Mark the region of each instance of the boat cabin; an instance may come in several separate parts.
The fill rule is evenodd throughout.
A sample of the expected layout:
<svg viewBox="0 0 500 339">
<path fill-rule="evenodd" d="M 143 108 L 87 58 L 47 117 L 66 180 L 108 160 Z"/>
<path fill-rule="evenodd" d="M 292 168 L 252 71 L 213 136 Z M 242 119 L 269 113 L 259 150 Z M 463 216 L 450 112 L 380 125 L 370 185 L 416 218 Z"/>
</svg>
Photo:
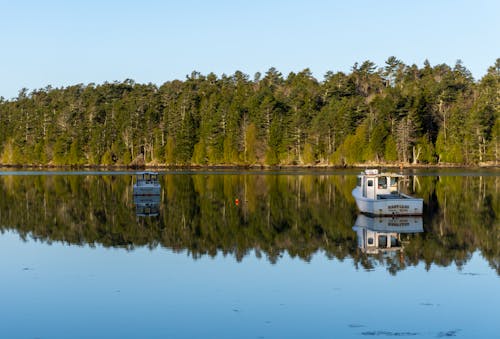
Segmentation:
<svg viewBox="0 0 500 339">
<path fill-rule="evenodd" d="M 372 169 L 368 170 L 365 170 L 362 174 L 357 177 L 357 185 L 361 190 L 363 197 L 369 199 L 400 198 L 399 193 L 399 188 L 398 186 L 400 175 L 392 173 L 379 173 L 377 169 Z"/>
<path fill-rule="evenodd" d="M 158 173 L 154 172 L 140 172 L 136 173 L 136 182 L 138 185 L 145 184 L 150 184 L 157 183 L 158 181 Z"/>
<path fill-rule="evenodd" d="M 140 195 L 147 196 L 160 195 L 161 190 L 161 186 L 158 177 L 158 173 L 154 172 L 137 172 L 136 175 L 136 181 L 133 187 L 133 196 Z"/>
</svg>

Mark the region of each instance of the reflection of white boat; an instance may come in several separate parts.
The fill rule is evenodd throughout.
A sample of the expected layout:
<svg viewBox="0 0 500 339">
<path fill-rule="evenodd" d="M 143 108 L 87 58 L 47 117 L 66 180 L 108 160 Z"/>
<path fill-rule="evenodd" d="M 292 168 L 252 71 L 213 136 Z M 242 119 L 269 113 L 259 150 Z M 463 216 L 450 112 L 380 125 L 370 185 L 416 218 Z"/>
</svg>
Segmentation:
<svg viewBox="0 0 500 339">
<path fill-rule="evenodd" d="M 381 217 L 371 217 L 363 214 L 359 214 L 357 218 L 355 223 L 355 227 L 362 228 L 366 228 L 374 231 L 381 232 L 411 233 L 418 233 L 423 232 L 423 221 L 422 217 L 414 216 Z"/>
<path fill-rule="evenodd" d="M 154 172 L 140 172 L 136 174 L 136 181 L 133 187 L 133 196 L 149 196 L 160 195 L 161 186 L 158 180 L 158 173 Z"/>
<path fill-rule="evenodd" d="M 398 182 L 402 176 L 394 173 L 380 173 L 375 169 L 370 170 L 366 170 L 359 175 L 357 179 L 357 186 L 353 189 L 352 194 L 360 211 L 372 215 L 386 216 L 409 215 L 421 215 L 423 211 L 423 199 L 419 198 L 414 198 L 400 192 Z"/>
<path fill-rule="evenodd" d="M 412 216 L 384 217 L 370 217 L 360 213 L 352 229 L 357 232 L 358 246 L 363 252 L 370 254 L 375 254 L 381 252 L 396 251 L 402 249 L 401 234 L 407 233 L 419 233 L 423 232 L 423 222 L 422 217 Z"/>
<path fill-rule="evenodd" d="M 136 216 L 158 216 L 160 207 L 160 195 L 134 195 L 134 203 L 136 207 Z"/>
</svg>

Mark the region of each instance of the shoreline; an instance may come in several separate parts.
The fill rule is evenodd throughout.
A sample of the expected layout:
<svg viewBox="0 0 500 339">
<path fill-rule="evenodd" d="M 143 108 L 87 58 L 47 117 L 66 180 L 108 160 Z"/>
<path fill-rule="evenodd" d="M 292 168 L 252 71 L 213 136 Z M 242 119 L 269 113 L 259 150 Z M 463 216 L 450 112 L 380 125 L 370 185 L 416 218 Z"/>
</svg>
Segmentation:
<svg viewBox="0 0 500 339">
<path fill-rule="evenodd" d="M 27 164 L 19 165 L 12 165 L 0 164 L 0 170 L 5 169 L 20 169 L 43 170 L 112 170 L 125 170 L 129 171 L 146 170 L 289 170 L 293 169 L 302 170 L 308 169 L 315 170 L 332 170 L 351 169 L 372 168 L 405 169 L 440 169 L 455 168 L 478 169 L 500 169 L 500 164 L 490 164 L 490 163 L 471 165 L 447 163 L 435 164 L 378 164 L 369 163 L 365 164 L 355 164 L 346 166 L 324 165 L 252 165 L 160 165 L 152 164 L 140 166 L 120 165 L 31 165 Z"/>
</svg>

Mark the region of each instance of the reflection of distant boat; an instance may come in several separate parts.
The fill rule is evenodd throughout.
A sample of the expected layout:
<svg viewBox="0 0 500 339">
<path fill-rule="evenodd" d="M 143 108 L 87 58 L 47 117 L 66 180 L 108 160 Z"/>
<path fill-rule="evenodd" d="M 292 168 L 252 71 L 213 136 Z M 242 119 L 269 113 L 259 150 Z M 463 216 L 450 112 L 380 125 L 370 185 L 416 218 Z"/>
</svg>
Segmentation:
<svg viewBox="0 0 500 339">
<path fill-rule="evenodd" d="M 161 186 L 158 180 L 158 173 L 154 172 L 137 172 L 136 175 L 136 181 L 133 187 L 133 196 L 149 196 L 160 195 Z"/>
<path fill-rule="evenodd" d="M 353 189 L 352 194 L 360 211 L 372 215 L 390 216 L 399 215 L 421 215 L 423 211 L 423 199 L 419 198 L 414 198 L 400 192 L 399 189 L 398 180 L 403 176 L 392 173 L 380 173 L 375 169 L 363 171 L 358 177 L 357 186 Z"/>
<path fill-rule="evenodd" d="M 136 216 L 142 216 L 140 217 L 151 216 L 158 216 L 160 207 L 160 195 L 148 195 L 150 196 L 142 195 L 134 195 L 134 203 L 136 207 Z"/>
<path fill-rule="evenodd" d="M 358 247 L 364 252 L 370 254 L 374 254 L 382 252 L 401 250 L 402 246 L 400 235 L 404 233 L 419 233 L 423 232 L 423 222 L 422 217 L 412 216 L 384 217 L 372 217 L 361 214 L 358 216 L 353 229 L 357 233 Z"/>
</svg>

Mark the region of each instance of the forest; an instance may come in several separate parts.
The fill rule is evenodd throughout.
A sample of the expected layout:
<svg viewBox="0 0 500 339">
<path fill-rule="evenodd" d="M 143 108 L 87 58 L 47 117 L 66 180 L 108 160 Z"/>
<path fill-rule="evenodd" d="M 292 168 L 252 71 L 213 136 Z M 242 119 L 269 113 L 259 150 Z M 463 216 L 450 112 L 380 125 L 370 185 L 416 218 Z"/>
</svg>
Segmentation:
<svg viewBox="0 0 500 339">
<path fill-rule="evenodd" d="M 406 64 L 395 57 L 389 57 L 382 68 L 369 61 L 354 64 L 349 74 L 342 72 L 327 72 L 321 82 L 307 69 L 285 76 L 272 67 L 265 74 L 257 73 L 251 78 L 238 70 L 232 75 L 201 74 L 194 71 L 183 80 L 167 81 L 161 85 L 136 83 L 132 80 L 99 84 L 80 84 L 59 88 L 48 87 L 30 91 L 24 87 L 14 99 L 0 99 L 0 165 L 17 166 L 250 166 L 348 166 L 368 164 L 393 165 L 498 165 L 500 158 L 500 57 L 480 80 L 476 80 L 460 60 L 452 67 L 443 63 L 433 66 L 426 60 L 421 67 Z"/>
</svg>

